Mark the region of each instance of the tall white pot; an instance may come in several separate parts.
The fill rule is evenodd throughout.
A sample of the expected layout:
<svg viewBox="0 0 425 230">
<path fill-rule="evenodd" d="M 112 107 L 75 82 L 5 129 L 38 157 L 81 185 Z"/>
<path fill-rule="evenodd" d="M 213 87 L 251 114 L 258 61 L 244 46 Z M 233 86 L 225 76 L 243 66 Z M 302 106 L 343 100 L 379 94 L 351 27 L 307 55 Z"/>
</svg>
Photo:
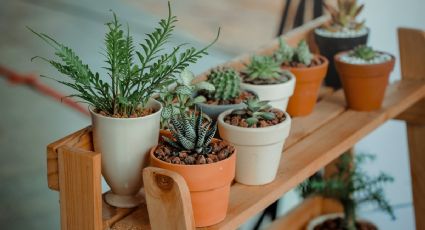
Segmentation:
<svg viewBox="0 0 425 230">
<path fill-rule="evenodd" d="M 241 82 L 241 89 L 253 92 L 258 95 L 259 100 L 265 100 L 269 101 L 272 106 L 286 112 L 286 110 L 289 98 L 291 97 L 294 91 L 296 78 L 292 75 L 294 74 L 290 74 L 290 79 L 284 83 L 267 85 L 257 85 L 245 83 Z"/>
<path fill-rule="evenodd" d="M 111 205 L 117 207 L 128 208 L 137 206 L 140 201 L 136 196 L 142 186 L 142 169 L 148 163 L 149 151 L 152 147 L 156 146 L 158 142 L 160 123 L 160 117 L 162 106 L 158 101 L 151 99 L 148 103 L 148 107 L 154 108 L 156 112 L 147 116 L 136 118 L 114 118 L 103 116 L 90 110 L 92 119 L 94 148 L 96 152 L 101 153 L 102 165 L 102 173 L 111 190 L 105 197 L 106 202 Z"/>
<path fill-rule="evenodd" d="M 236 175 L 235 180 L 240 183 L 248 185 L 261 185 L 269 183 L 275 179 L 279 165 L 284 143 L 289 134 L 291 123 L 290 115 L 285 112 L 286 118 L 284 121 L 276 125 L 262 128 L 245 128 L 231 125 L 224 122 L 224 117 L 233 111 L 231 109 L 220 114 L 218 118 L 218 125 L 219 133 L 223 140 L 224 140 L 235 146 L 238 152 L 236 163 Z"/>
</svg>

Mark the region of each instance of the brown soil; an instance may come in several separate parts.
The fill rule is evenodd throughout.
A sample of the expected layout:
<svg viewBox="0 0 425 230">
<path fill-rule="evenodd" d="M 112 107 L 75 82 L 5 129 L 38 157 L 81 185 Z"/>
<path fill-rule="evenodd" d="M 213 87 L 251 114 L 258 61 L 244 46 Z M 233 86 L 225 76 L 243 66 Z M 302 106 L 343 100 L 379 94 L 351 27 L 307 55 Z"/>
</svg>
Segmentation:
<svg viewBox="0 0 425 230">
<path fill-rule="evenodd" d="M 343 225 L 343 219 L 340 217 L 332 219 L 326 221 L 319 225 L 314 228 L 314 230 L 346 230 L 342 227 Z M 356 222 L 356 229 L 359 230 L 377 230 L 378 228 L 374 225 L 372 223 L 360 221 L 358 222 Z"/>
<path fill-rule="evenodd" d="M 251 93 L 246 91 L 242 91 L 238 97 L 236 98 L 225 100 L 218 100 L 213 98 L 209 98 L 206 94 L 201 93 L 201 95 L 205 96 L 207 99 L 206 104 L 215 105 L 226 105 L 239 104 L 246 100 L 250 98 L 255 97 L 255 95 Z"/>
<path fill-rule="evenodd" d="M 126 114 L 115 114 L 111 116 L 109 113 L 102 111 L 95 111 L 101 115 L 108 117 L 117 118 L 134 118 L 143 117 L 152 114 L 156 112 L 156 110 L 152 108 L 147 108 L 143 109 L 137 109 L 134 113 L 129 116 Z"/>
<path fill-rule="evenodd" d="M 267 85 L 280 84 L 286 82 L 290 80 L 290 77 L 285 74 L 283 74 L 278 78 L 277 79 L 273 78 L 266 79 L 262 79 L 246 80 L 247 76 L 248 77 L 246 73 L 240 72 L 240 75 L 243 80 L 244 83 L 252 84 L 257 85 Z"/>
<path fill-rule="evenodd" d="M 225 122 L 231 125 L 243 127 L 248 128 L 259 128 L 271 126 L 276 125 L 282 122 L 286 119 L 285 113 L 277 109 L 272 108 L 267 112 L 273 112 L 276 116 L 276 118 L 272 120 L 268 120 L 260 119 L 257 123 L 250 127 L 249 127 L 247 122 L 245 121 L 248 117 L 241 115 L 234 114 L 230 114 L 224 117 L 224 122 Z"/>
<path fill-rule="evenodd" d="M 282 64 L 282 67 L 286 67 L 301 68 L 308 68 L 320 65 L 323 63 L 322 58 L 321 60 L 320 56 L 314 56 L 311 62 L 308 66 L 302 63 L 301 63 L 294 61 L 290 62 L 286 62 Z"/>
<path fill-rule="evenodd" d="M 235 148 L 224 141 L 219 141 L 214 143 L 210 143 L 211 149 L 212 147 L 211 153 L 203 155 L 188 151 L 180 151 L 170 146 L 163 142 L 160 143 L 154 153 L 155 157 L 161 160 L 169 163 L 185 165 L 194 165 L 207 164 L 217 162 L 226 159 L 234 153 Z"/>
</svg>

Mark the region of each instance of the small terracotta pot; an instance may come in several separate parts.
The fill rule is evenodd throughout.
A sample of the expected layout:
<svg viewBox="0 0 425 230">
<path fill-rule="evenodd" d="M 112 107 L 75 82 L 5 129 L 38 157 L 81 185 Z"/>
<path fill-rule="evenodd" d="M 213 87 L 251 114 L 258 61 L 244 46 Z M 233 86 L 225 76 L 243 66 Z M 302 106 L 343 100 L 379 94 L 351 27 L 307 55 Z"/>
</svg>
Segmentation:
<svg viewBox="0 0 425 230">
<path fill-rule="evenodd" d="M 318 98 L 319 90 L 321 86 L 323 80 L 326 75 L 328 66 L 328 60 L 324 57 L 316 54 L 322 62 L 320 65 L 312 67 L 305 68 L 287 67 L 282 67 L 283 69 L 287 69 L 293 73 L 296 78 L 296 82 L 294 94 L 292 96 L 289 100 L 287 111 L 291 116 L 304 116 L 308 115 L 313 111 Z"/>
<path fill-rule="evenodd" d="M 223 220 L 227 213 L 231 184 L 235 176 L 236 155 L 236 151 L 228 158 L 224 160 L 209 164 L 199 165 L 180 165 L 168 163 L 158 159 L 153 155 L 156 147 L 152 148 L 150 153 L 152 166 L 174 171 L 183 176 L 188 186 L 190 192 L 193 211 L 196 227 L 203 227 L 213 225 Z M 161 131 L 161 135 L 167 136 L 171 136 L 170 131 Z M 219 142 L 219 139 L 213 139 L 212 142 Z"/>
<path fill-rule="evenodd" d="M 370 111 L 380 109 L 385 93 L 386 88 L 388 84 L 389 74 L 393 70 L 395 62 L 395 57 L 391 55 L 392 59 L 386 62 L 377 64 L 352 64 L 340 61 L 341 55 L 347 54 L 347 51 L 336 54 L 334 59 L 336 67 L 342 82 L 347 103 L 350 109 L 361 111 Z"/>
</svg>

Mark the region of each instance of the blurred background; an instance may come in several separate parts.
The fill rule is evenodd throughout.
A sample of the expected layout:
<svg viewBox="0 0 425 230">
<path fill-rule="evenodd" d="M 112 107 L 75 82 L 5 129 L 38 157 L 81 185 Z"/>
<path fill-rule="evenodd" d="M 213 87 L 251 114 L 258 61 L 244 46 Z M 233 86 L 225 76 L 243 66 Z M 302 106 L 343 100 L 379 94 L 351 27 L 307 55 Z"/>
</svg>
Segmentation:
<svg viewBox="0 0 425 230">
<path fill-rule="evenodd" d="M 46 162 L 45 151 L 46 145 L 66 135 L 91 124 L 88 116 L 51 98 L 41 94 L 26 85 L 12 84 L 0 76 L 0 229 L 59 229 L 59 210 L 58 193 L 48 189 L 46 178 Z M 123 23 L 128 23 L 136 41 L 143 39 L 144 34 L 152 30 L 160 18 L 165 17 L 167 13 L 167 0 L 106 0 L 100 1 L 68 0 L 2 0 L 0 8 L 0 65 L 26 76 L 35 76 L 42 74 L 49 76 L 58 76 L 56 72 L 44 63 L 39 61 L 31 62 L 30 58 L 37 55 L 51 58 L 52 50 L 30 32 L 26 26 L 48 34 L 74 49 L 84 61 L 97 71 L 101 71 L 103 64 L 102 48 L 105 29 L 104 23 L 111 19 L 110 8 L 115 12 Z M 199 73 L 244 53 L 251 52 L 274 38 L 278 32 L 285 4 L 298 5 L 301 0 L 217 0 L 213 1 L 201 0 L 173 0 L 172 7 L 179 20 L 171 45 L 187 42 L 199 47 L 212 40 L 219 26 L 223 29 L 219 41 L 210 50 L 210 54 L 191 67 L 192 72 Z M 412 203 L 405 123 L 398 121 L 389 121 L 361 141 L 356 147 L 356 151 L 377 154 L 376 163 L 366 165 L 366 170 L 373 174 L 384 171 L 395 177 L 395 183 L 386 186 L 386 192 L 395 209 L 397 217 L 395 221 L 370 207 L 362 208 L 360 215 L 373 220 L 382 229 L 415 229 Z M 425 0 L 363 0 L 366 5 L 360 18 L 366 19 L 366 24 L 371 30 L 369 42 L 374 48 L 387 51 L 398 57 L 396 28 L 401 26 L 425 29 Z M 72 91 L 47 79 L 37 79 L 39 83 L 45 84 L 66 95 Z M 293 193 L 279 210 L 286 210 L 299 201 Z M 391 82 L 400 78 L 399 62 L 391 75 Z M 251 229 L 255 219 L 245 225 L 241 229 Z M 296 7 L 289 7 L 288 14 L 296 14 Z M 285 25 L 284 31 L 291 29 L 292 25 Z M 305 0 L 307 5 L 318 0 Z"/>
</svg>

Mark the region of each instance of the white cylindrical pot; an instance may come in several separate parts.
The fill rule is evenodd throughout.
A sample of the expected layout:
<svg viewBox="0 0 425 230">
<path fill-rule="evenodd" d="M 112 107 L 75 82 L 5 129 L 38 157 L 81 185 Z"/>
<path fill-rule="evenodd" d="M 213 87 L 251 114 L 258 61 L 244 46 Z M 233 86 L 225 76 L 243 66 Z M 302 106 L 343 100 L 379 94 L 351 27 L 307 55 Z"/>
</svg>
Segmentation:
<svg viewBox="0 0 425 230">
<path fill-rule="evenodd" d="M 236 163 L 236 175 L 235 180 L 240 183 L 248 185 L 261 185 L 269 183 L 275 179 L 279 165 L 284 143 L 289 134 L 291 123 L 290 115 L 285 112 L 286 119 L 282 122 L 276 125 L 262 128 L 247 128 L 234 126 L 224 122 L 224 117 L 232 111 L 228 110 L 219 115 L 218 120 L 218 125 L 219 133 L 223 140 L 224 140 L 235 146 L 238 152 Z"/>
<path fill-rule="evenodd" d="M 329 214 L 321 215 L 315 218 L 310 221 L 309 222 L 306 228 L 306 230 L 314 230 L 316 226 L 317 226 L 325 222 L 326 221 L 331 220 L 337 218 L 344 218 L 344 214 L 342 213 L 333 213 Z M 374 225 L 371 221 L 365 219 L 359 218 L 357 219 L 357 223 L 368 223 Z"/>
<path fill-rule="evenodd" d="M 136 196 L 142 186 L 142 169 L 148 162 L 150 149 L 157 145 L 160 125 L 160 118 L 162 107 L 158 101 L 151 99 L 146 106 L 153 108 L 156 112 L 147 116 L 135 118 L 115 118 L 103 116 L 90 110 L 92 119 L 93 131 L 93 139 L 95 151 L 101 153 L 102 165 L 102 174 L 110 187 L 111 191 L 105 195 L 106 202 L 112 206 L 124 208 L 130 208 L 139 205 L 140 201 Z"/>
<path fill-rule="evenodd" d="M 295 77 L 290 73 L 290 79 L 283 83 L 278 84 L 262 85 L 257 85 L 245 83 L 241 82 L 241 89 L 253 92 L 257 94 L 260 100 L 265 100 L 269 101 L 272 106 L 286 112 L 286 110 L 289 98 L 293 94 L 295 86 Z"/>
</svg>

